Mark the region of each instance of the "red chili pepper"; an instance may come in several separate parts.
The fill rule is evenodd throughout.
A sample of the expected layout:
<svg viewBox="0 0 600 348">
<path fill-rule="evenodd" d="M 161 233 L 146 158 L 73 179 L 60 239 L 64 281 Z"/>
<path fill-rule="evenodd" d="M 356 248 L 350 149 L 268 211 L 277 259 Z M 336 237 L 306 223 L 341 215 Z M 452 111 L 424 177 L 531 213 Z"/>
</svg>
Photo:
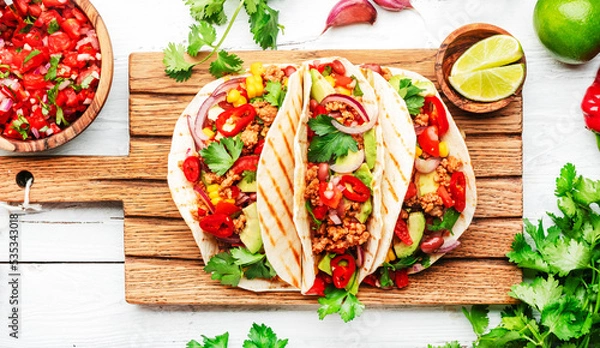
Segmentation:
<svg viewBox="0 0 600 348">
<path fill-rule="evenodd" d="M 241 156 L 234 164 L 230 170 L 235 174 L 241 174 L 245 171 L 256 171 L 258 165 L 259 159 L 259 155 L 250 155 L 246 156 Z"/>
<path fill-rule="evenodd" d="M 234 227 L 233 222 L 230 216 L 220 213 L 206 216 L 200 220 L 199 224 L 202 229 L 206 232 L 211 234 L 219 238 L 225 238 L 230 237 L 233 233 Z"/>
<path fill-rule="evenodd" d="M 332 259 L 331 262 L 332 279 L 333 283 L 336 288 L 345 288 L 348 284 L 352 277 L 356 269 L 356 264 L 354 259 L 351 255 L 347 254 L 342 254 L 344 255 L 339 255 Z"/>
<path fill-rule="evenodd" d="M 330 185 L 329 183 L 325 182 L 319 182 L 319 196 L 322 202 L 327 206 L 335 209 L 339 204 L 343 196 L 342 192 L 334 185 Z"/>
<path fill-rule="evenodd" d="M 436 157 L 440 157 L 439 148 L 439 139 L 438 130 L 436 126 L 428 126 L 422 133 L 417 136 L 417 140 L 419 145 L 420 145 L 421 149 L 430 155 Z"/>
<path fill-rule="evenodd" d="M 400 217 L 398 217 L 394 230 L 395 235 L 405 244 L 409 246 L 413 244 L 413 241 L 408 230 L 407 224 L 405 220 Z"/>
<path fill-rule="evenodd" d="M 584 120 L 587 128 L 595 133 L 597 142 L 598 149 L 600 150 L 600 70 L 599 68 L 595 79 L 591 86 L 587 90 L 582 101 L 581 108 L 583 112 L 584 116 Z"/>
<path fill-rule="evenodd" d="M 185 176 L 188 181 L 193 182 L 197 182 L 200 176 L 200 166 L 201 166 L 199 158 L 195 156 L 188 156 L 184 161 L 182 167 Z"/>
<path fill-rule="evenodd" d="M 445 109 L 440 99 L 436 96 L 427 96 L 424 101 L 424 105 L 429 116 L 430 124 L 438 127 L 438 133 L 439 137 L 441 137 L 449 130 L 449 125 Z"/>
<path fill-rule="evenodd" d="M 453 207 L 455 203 L 454 201 L 444 186 L 440 185 L 438 188 L 437 192 L 438 196 L 442 199 L 444 206 L 447 208 Z"/>
<path fill-rule="evenodd" d="M 451 177 L 449 188 L 452 196 L 454 200 L 454 207 L 458 212 L 462 212 L 465 208 L 466 202 L 466 181 L 464 173 L 460 172 L 454 172 Z"/>
<path fill-rule="evenodd" d="M 217 117 L 216 124 L 217 130 L 226 137 L 234 136 L 240 132 L 249 124 L 253 121 L 256 115 L 256 111 L 251 104 L 243 104 L 243 105 L 225 110 Z"/>
<path fill-rule="evenodd" d="M 394 283 L 395 281 L 396 286 L 400 289 L 408 286 L 409 282 L 408 273 L 407 269 L 403 269 L 395 271 Z"/>
<path fill-rule="evenodd" d="M 342 191 L 344 197 L 350 200 L 358 202 L 366 202 L 369 198 L 371 194 L 370 189 L 359 179 L 354 176 L 350 175 L 343 175 L 340 180 L 340 184 L 346 187 L 346 189 Z"/>
</svg>

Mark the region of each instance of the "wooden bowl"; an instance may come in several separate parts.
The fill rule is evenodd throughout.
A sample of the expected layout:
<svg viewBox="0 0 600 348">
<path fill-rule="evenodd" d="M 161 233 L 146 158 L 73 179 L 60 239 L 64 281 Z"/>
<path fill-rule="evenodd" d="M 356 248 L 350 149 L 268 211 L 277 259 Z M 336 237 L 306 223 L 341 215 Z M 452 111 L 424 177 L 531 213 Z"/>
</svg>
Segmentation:
<svg viewBox="0 0 600 348">
<path fill-rule="evenodd" d="M 469 112 L 478 113 L 486 113 L 495 111 L 506 106 L 521 94 L 523 82 L 513 95 L 497 101 L 491 102 L 480 102 L 471 100 L 464 97 L 455 90 L 450 84 L 448 79 L 452 66 L 461 55 L 469 48 L 476 43 L 491 36 L 501 34 L 513 36 L 505 30 L 494 25 L 482 23 L 474 23 L 459 28 L 448 35 L 441 45 L 438 51 L 435 64 L 435 71 L 436 77 L 445 96 L 455 105 L 461 109 Z M 526 74 L 526 64 L 525 54 L 517 63 L 521 63 L 525 64 L 525 76 Z"/>
<path fill-rule="evenodd" d="M 110 90 L 113 77 L 113 55 L 111 42 L 108 33 L 107 29 L 101 17 L 89 0 L 72 0 L 87 16 L 96 31 L 99 42 L 101 56 L 102 54 L 100 80 L 94 98 L 91 103 L 82 115 L 69 126 L 61 131 L 46 138 L 34 140 L 21 140 L 11 139 L 0 136 L 0 149 L 16 152 L 39 152 L 57 147 L 71 140 L 77 136 L 87 128 L 97 116 L 104 104 L 108 96 Z"/>
</svg>

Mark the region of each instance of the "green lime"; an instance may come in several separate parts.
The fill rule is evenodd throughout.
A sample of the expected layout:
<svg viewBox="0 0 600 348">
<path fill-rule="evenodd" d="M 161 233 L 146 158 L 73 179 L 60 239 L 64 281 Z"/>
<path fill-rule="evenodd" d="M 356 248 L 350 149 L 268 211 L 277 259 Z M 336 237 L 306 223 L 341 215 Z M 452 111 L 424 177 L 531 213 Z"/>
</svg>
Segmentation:
<svg viewBox="0 0 600 348">
<path fill-rule="evenodd" d="M 600 0 L 538 0 L 534 9 L 533 21 L 535 30 L 541 42 L 558 60 L 570 64 L 580 64 L 588 61 L 595 57 L 600 51 Z"/>
<path fill-rule="evenodd" d="M 509 35 L 494 35 L 478 42 L 465 51 L 457 60 L 452 67 L 450 75 L 457 75 L 489 68 L 503 66 L 518 61 L 523 55 L 523 51 L 518 40 Z"/>
<path fill-rule="evenodd" d="M 502 99 L 514 94 L 524 80 L 525 72 L 524 64 L 514 64 L 505 66 L 492 68 L 451 76 L 448 78 L 450 83 L 460 94 L 469 99 L 484 102 L 490 102 Z"/>
</svg>

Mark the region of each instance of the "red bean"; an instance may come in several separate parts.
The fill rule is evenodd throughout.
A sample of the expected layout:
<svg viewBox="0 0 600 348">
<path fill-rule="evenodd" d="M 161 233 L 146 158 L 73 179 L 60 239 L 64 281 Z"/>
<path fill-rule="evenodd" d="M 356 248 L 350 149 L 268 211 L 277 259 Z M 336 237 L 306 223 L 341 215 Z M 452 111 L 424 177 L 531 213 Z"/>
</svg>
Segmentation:
<svg viewBox="0 0 600 348">
<path fill-rule="evenodd" d="M 314 112 L 315 108 L 320 104 L 314 99 L 311 99 L 310 101 L 309 108 L 310 106 L 310 111 L 313 112 Z"/>
<path fill-rule="evenodd" d="M 331 66 L 332 70 L 337 74 L 341 75 L 345 75 L 346 71 L 345 67 L 342 62 L 336 59 L 337 60 L 332 61 Z"/>
<path fill-rule="evenodd" d="M 325 162 L 321 163 L 320 162 L 318 169 L 318 179 L 321 181 L 325 181 L 328 179 L 329 175 L 329 164 Z"/>
<path fill-rule="evenodd" d="M 444 244 L 444 240 L 442 236 L 436 235 L 427 238 L 420 243 L 420 247 L 423 252 L 429 254 L 434 253 L 438 249 Z"/>
<path fill-rule="evenodd" d="M 296 68 L 292 66 L 288 66 L 283 69 L 286 77 L 290 77 L 295 71 L 296 73 Z"/>
</svg>

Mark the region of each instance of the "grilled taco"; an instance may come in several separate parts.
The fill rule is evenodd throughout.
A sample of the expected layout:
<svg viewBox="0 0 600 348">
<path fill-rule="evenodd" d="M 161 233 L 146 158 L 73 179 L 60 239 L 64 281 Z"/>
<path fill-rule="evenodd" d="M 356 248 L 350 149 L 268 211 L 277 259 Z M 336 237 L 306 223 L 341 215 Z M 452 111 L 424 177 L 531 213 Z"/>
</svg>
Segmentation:
<svg viewBox="0 0 600 348">
<path fill-rule="evenodd" d="M 168 164 L 168 182 L 172 197 L 186 223 L 192 231 L 206 264 L 205 271 L 224 284 L 256 291 L 291 289 L 300 287 L 301 268 L 300 257 L 301 244 L 298 236 L 293 232 L 292 209 L 293 201 L 291 184 L 294 164 L 291 153 L 281 153 L 282 148 L 289 152 L 300 115 L 302 92 L 302 74 L 293 66 L 263 66 L 258 62 L 251 66 L 250 73 L 240 77 L 219 79 L 204 86 L 182 113 L 175 126 Z M 266 217 L 273 213 L 277 214 L 270 219 Z"/>
<path fill-rule="evenodd" d="M 382 133 L 378 124 L 379 108 L 374 91 L 359 69 L 346 60 L 333 57 L 305 64 L 304 91 L 304 103 L 301 120 L 295 140 L 296 150 L 296 166 L 294 174 L 294 222 L 303 247 L 302 293 L 324 295 L 328 283 L 330 289 L 341 289 L 351 294 L 356 294 L 360 282 L 371 270 L 380 241 L 382 228 L 381 209 L 381 180 L 383 169 L 383 142 Z"/>
<path fill-rule="evenodd" d="M 406 194 L 384 204 L 384 209 L 397 206 L 402 208 L 396 218 L 384 220 L 384 235 L 381 241 L 372 273 L 366 281 L 372 285 L 383 287 L 405 287 L 408 283 L 408 274 L 417 273 L 427 268 L 445 254 L 460 245 L 458 239 L 471 223 L 474 213 L 477 199 L 474 174 L 468 150 L 460 131 L 443 103 L 432 82 L 417 73 L 395 68 L 381 70 L 387 81 L 379 73 L 367 72 L 384 104 L 393 106 L 395 95 L 389 95 L 392 90 L 406 101 L 416 136 L 416 154 L 413 150 L 414 166 Z M 396 113 L 399 121 L 405 123 L 407 113 L 402 107 L 401 112 Z M 384 133 L 384 142 L 388 140 L 389 133 Z M 392 195 L 386 195 L 387 199 L 392 199 Z M 383 267 L 376 266 L 383 261 Z M 384 182 L 386 182 L 386 172 L 384 172 Z"/>
</svg>

